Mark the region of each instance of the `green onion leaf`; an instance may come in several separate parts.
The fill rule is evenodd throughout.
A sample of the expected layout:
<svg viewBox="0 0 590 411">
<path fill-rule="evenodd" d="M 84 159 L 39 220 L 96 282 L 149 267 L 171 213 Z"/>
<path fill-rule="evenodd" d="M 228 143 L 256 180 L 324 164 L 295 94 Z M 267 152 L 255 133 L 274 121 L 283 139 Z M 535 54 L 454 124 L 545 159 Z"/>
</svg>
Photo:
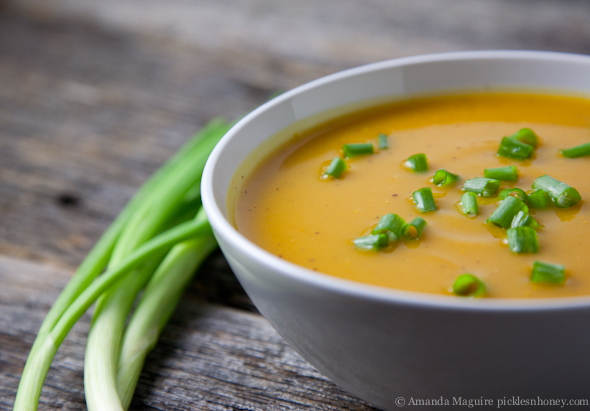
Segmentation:
<svg viewBox="0 0 590 411">
<path fill-rule="evenodd" d="M 343 151 L 346 158 L 349 158 L 357 156 L 372 154 L 374 153 L 374 147 L 372 143 L 353 143 L 351 144 L 347 144 L 343 145 Z"/>
<path fill-rule="evenodd" d="M 415 172 L 422 172 L 427 171 L 428 167 L 427 157 L 424 153 L 421 153 L 410 156 L 404 163 L 404 166 L 409 169 Z"/>
<path fill-rule="evenodd" d="M 523 128 L 516 133 L 511 136 L 509 136 L 515 138 L 521 142 L 529 145 L 533 147 L 534 148 L 536 148 L 538 144 L 538 138 L 534 131 L 529 128 Z"/>
<path fill-rule="evenodd" d="M 346 168 L 346 164 L 344 160 L 343 160 L 339 157 L 337 157 L 332 160 L 325 173 L 325 175 L 330 176 L 336 178 L 338 178 Z"/>
<path fill-rule="evenodd" d="M 501 202 L 499 206 L 492 214 L 487 221 L 506 229 L 511 227 L 511 224 L 514 218 L 518 213 L 520 211 L 524 211 L 528 213 L 528 208 L 523 201 L 517 198 L 509 196 Z"/>
<path fill-rule="evenodd" d="M 525 211 L 519 211 L 512 220 L 511 224 L 511 228 L 522 227 L 527 227 L 538 228 L 540 227 L 536 220 Z"/>
<path fill-rule="evenodd" d="M 587 144 L 584 144 L 567 149 L 561 150 L 561 153 L 564 157 L 569 158 L 576 158 L 590 155 L 590 143 L 585 143 Z"/>
<path fill-rule="evenodd" d="M 417 209 L 421 212 L 436 211 L 437 209 L 432 192 L 431 187 L 426 187 L 418 190 L 414 192 L 412 196 L 415 203 Z"/>
<path fill-rule="evenodd" d="M 522 142 L 516 138 L 512 136 L 508 137 L 503 138 L 497 153 L 500 156 L 520 160 L 526 160 L 532 155 L 534 151 L 534 147 L 528 144 Z"/>
<path fill-rule="evenodd" d="M 373 234 L 361 237 L 354 240 L 354 245 L 358 248 L 364 250 L 378 250 L 379 248 L 386 247 L 389 242 L 389 237 L 385 234 Z"/>
<path fill-rule="evenodd" d="M 539 189 L 527 195 L 526 202 L 529 207 L 534 208 L 540 210 L 545 209 L 551 206 L 552 201 L 548 194 L 542 189 Z"/>
<path fill-rule="evenodd" d="M 433 184 L 440 187 L 447 187 L 452 185 L 458 180 L 459 176 L 455 174 L 449 172 L 443 169 L 438 169 L 435 173 L 433 177 Z"/>
<path fill-rule="evenodd" d="M 487 178 L 494 179 L 502 181 L 518 181 L 518 169 L 513 165 L 511 166 L 504 167 L 485 169 L 484 172 L 484 177 Z"/>
<path fill-rule="evenodd" d="M 462 195 L 461 200 L 461 204 L 463 208 L 463 213 L 468 216 L 475 216 L 479 214 L 478 210 L 477 195 L 472 192 L 467 192 Z"/>
<path fill-rule="evenodd" d="M 516 197 L 522 201 L 524 201 L 527 199 L 527 195 L 525 191 L 519 188 L 514 188 L 512 189 L 508 189 L 502 190 L 499 194 L 499 198 L 503 200 L 504 199 L 508 196 Z"/>
<path fill-rule="evenodd" d="M 389 148 L 388 137 L 386 134 L 380 134 L 379 137 L 379 146 L 380 150 L 384 150 Z"/>
<path fill-rule="evenodd" d="M 532 184 L 533 189 L 541 189 L 547 193 L 552 199 L 556 206 L 562 208 L 568 208 L 577 204 L 581 199 L 579 192 L 574 188 L 564 183 L 559 181 L 548 175 L 544 175 L 536 179 Z"/>
<path fill-rule="evenodd" d="M 475 178 L 466 180 L 463 186 L 463 190 L 468 192 L 472 192 L 485 197 L 489 197 L 494 195 L 498 190 L 500 186 L 500 181 L 493 179 L 477 177 Z"/>
<path fill-rule="evenodd" d="M 387 234 L 389 241 L 395 241 L 401 237 L 403 228 L 406 224 L 404 219 L 396 214 L 390 213 L 383 216 L 380 220 L 376 227 L 372 230 L 372 234 Z"/>
<path fill-rule="evenodd" d="M 537 283 L 563 284 L 565 280 L 565 266 L 557 264 L 543 263 L 545 262 L 535 261 L 532 268 L 531 281 Z"/>
<path fill-rule="evenodd" d="M 463 274 L 458 277 L 455 281 L 453 285 L 453 290 L 454 294 L 460 296 L 473 297 L 477 298 L 485 296 L 486 292 L 486 286 L 480 279 L 475 276 L 471 274 Z"/>
<path fill-rule="evenodd" d="M 513 228 L 508 228 L 507 233 L 509 246 L 512 252 L 521 254 L 528 253 L 538 253 L 539 249 L 539 244 L 536 231 L 530 227 L 517 227 Z"/>
<path fill-rule="evenodd" d="M 404 237 L 408 239 L 419 239 L 424 228 L 427 224 L 425 220 L 420 217 L 416 217 L 409 223 L 404 226 L 402 232 Z"/>
</svg>

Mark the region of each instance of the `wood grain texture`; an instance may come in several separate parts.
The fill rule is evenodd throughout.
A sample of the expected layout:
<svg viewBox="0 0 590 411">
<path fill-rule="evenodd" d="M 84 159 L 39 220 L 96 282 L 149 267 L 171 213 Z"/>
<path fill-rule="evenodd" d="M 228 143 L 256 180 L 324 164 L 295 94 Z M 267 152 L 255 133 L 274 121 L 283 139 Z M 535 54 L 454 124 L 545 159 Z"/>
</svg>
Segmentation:
<svg viewBox="0 0 590 411">
<path fill-rule="evenodd" d="M 365 403 L 349 395 L 325 378 L 290 348 L 285 342 L 260 315 L 185 298 L 165 330 L 155 350 L 149 355 L 131 409 L 220 410 L 299 410 L 303 409 L 326 410 L 372 410 Z M 24 362 L 44 315 L 70 276 L 67 272 L 12 258 L 0 257 L 0 379 L 0 409 L 10 409 Z M 40 410 L 56 409 L 69 410 L 85 409 L 83 390 L 83 358 L 90 315 L 86 314 L 75 327 L 59 350 L 48 376 L 42 395 Z"/>
</svg>

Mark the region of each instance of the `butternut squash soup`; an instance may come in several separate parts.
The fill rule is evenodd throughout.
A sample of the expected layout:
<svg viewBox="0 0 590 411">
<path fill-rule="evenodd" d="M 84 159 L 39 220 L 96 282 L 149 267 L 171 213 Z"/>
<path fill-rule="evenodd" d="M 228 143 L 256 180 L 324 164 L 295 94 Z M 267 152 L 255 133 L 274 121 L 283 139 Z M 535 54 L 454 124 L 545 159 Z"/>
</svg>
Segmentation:
<svg viewBox="0 0 590 411">
<path fill-rule="evenodd" d="M 590 159 L 590 101 L 578 97 L 515 93 L 490 93 L 431 97 L 398 102 L 342 117 L 301 133 L 261 162 L 248 176 L 237 176 L 241 185 L 233 206 L 235 227 L 251 241 L 279 257 L 315 271 L 360 282 L 405 290 L 473 297 L 516 298 L 590 295 Z"/>
</svg>

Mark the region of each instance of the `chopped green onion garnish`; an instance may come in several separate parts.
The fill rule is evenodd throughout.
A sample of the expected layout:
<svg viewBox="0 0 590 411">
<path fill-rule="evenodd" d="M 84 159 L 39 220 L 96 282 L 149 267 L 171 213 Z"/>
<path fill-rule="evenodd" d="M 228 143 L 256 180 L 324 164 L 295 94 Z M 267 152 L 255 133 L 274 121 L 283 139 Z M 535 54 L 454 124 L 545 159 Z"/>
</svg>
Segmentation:
<svg viewBox="0 0 590 411">
<path fill-rule="evenodd" d="M 512 189 L 506 189 L 501 191 L 499 195 L 499 198 L 503 200 L 504 199 L 508 196 L 516 197 L 522 201 L 524 201 L 527 199 L 527 195 L 525 191 L 519 188 L 514 188 Z"/>
<path fill-rule="evenodd" d="M 557 264 L 544 263 L 539 261 L 535 261 L 533 265 L 531 277 L 531 281 L 537 283 L 545 283 L 562 284 L 565 280 L 565 266 Z"/>
<path fill-rule="evenodd" d="M 486 288 L 484 283 L 480 279 L 475 276 L 471 274 L 463 274 L 458 277 L 455 281 L 453 285 L 453 290 L 454 294 L 460 296 L 479 297 L 483 297 L 486 293 Z"/>
<path fill-rule="evenodd" d="M 487 222 L 491 222 L 496 225 L 506 229 L 511 227 L 512 221 L 519 211 L 524 211 L 528 213 L 528 208 L 523 201 L 517 198 L 510 196 L 508 196 L 501 202 L 499 206 L 492 214 L 488 219 Z"/>
<path fill-rule="evenodd" d="M 426 225 L 426 221 L 420 217 L 416 217 L 410 223 L 406 224 L 403 228 L 403 236 L 408 239 L 417 239 L 420 237 L 423 230 Z"/>
<path fill-rule="evenodd" d="M 538 228 L 539 225 L 536 220 L 525 211 L 519 211 L 512 220 L 511 224 L 511 228 L 521 227 L 525 227 Z"/>
<path fill-rule="evenodd" d="M 494 179 L 502 181 L 518 181 L 518 171 L 516 167 L 512 165 L 512 166 L 503 167 L 486 169 L 484 171 L 484 177 L 487 178 Z"/>
<path fill-rule="evenodd" d="M 328 167 L 325 173 L 325 175 L 331 176 L 335 178 L 338 178 L 346 168 L 346 162 L 339 157 L 337 157 L 333 159 L 331 163 Z"/>
<path fill-rule="evenodd" d="M 459 176 L 455 174 L 449 172 L 443 169 L 439 169 L 433 176 L 433 182 L 436 186 L 443 187 L 447 187 L 452 185 L 458 180 Z"/>
<path fill-rule="evenodd" d="M 354 143 L 348 144 L 343 145 L 343 151 L 346 158 L 357 156 L 365 155 L 374 153 L 374 147 L 372 143 Z"/>
<path fill-rule="evenodd" d="M 534 147 L 528 144 L 522 142 L 516 138 L 512 136 L 508 137 L 503 138 L 497 153 L 500 156 L 521 160 L 526 160 L 532 155 L 534 151 Z"/>
<path fill-rule="evenodd" d="M 366 236 L 360 237 L 354 240 L 354 245 L 358 248 L 365 250 L 377 250 L 388 245 L 389 241 L 387 234 L 372 234 Z"/>
<path fill-rule="evenodd" d="M 463 190 L 468 192 L 472 192 L 485 197 L 489 197 L 494 195 L 498 190 L 500 186 L 500 181 L 493 179 L 477 177 L 475 178 L 466 180 L 463 186 Z"/>
<path fill-rule="evenodd" d="M 404 163 L 404 166 L 409 169 L 415 172 L 422 172 L 427 171 L 428 167 L 427 157 L 424 153 L 421 153 L 410 156 Z"/>
<path fill-rule="evenodd" d="M 540 210 L 548 208 L 552 203 L 552 201 L 548 194 L 542 189 L 538 189 L 527 196 L 526 200 L 527 206 Z"/>
<path fill-rule="evenodd" d="M 516 133 L 511 136 L 509 136 L 515 138 L 521 142 L 529 145 L 535 148 L 537 147 L 538 143 L 538 138 L 534 131 L 529 128 L 523 128 Z"/>
<path fill-rule="evenodd" d="M 388 136 L 385 134 L 380 134 L 379 137 L 379 147 L 381 150 L 388 149 L 389 147 L 388 140 Z"/>
<path fill-rule="evenodd" d="M 390 213 L 383 216 L 380 220 L 376 227 L 373 229 L 372 234 L 387 234 L 389 241 L 395 241 L 401 237 L 403 228 L 406 224 L 404 219 L 396 214 Z"/>
<path fill-rule="evenodd" d="M 561 153 L 564 157 L 569 158 L 576 158 L 590 155 L 590 143 L 586 143 L 578 146 L 567 149 L 562 150 Z"/>
<path fill-rule="evenodd" d="M 509 246 L 512 252 L 517 253 L 538 253 L 539 249 L 539 244 L 536 231 L 530 227 L 516 227 L 514 228 L 508 228 L 507 233 Z"/>
<path fill-rule="evenodd" d="M 533 189 L 542 189 L 550 196 L 557 207 L 564 208 L 568 208 L 577 204 L 581 199 L 579 192 L 574 188 L 564 183 L 559 181 L 548 175 L 544 175 L 536 179 L 532 184 Z"/>
<path fill-rule="evenodd" d="M 436 211 L 437 209 L 432 192 L 431 187 L 426 187 L 418 190 L 413 193 L 413 197 L 416 207 L 420 212 Z"/>
<path fill-rule="evenodd" d="M 472 192 L 467 192 L 462 195 L 461 200 L 461 204 L 463 208 L 463 213 L 468 216 L 473 216 L 478 215 L 478 210 L 477 195 Z"/>
</svg>

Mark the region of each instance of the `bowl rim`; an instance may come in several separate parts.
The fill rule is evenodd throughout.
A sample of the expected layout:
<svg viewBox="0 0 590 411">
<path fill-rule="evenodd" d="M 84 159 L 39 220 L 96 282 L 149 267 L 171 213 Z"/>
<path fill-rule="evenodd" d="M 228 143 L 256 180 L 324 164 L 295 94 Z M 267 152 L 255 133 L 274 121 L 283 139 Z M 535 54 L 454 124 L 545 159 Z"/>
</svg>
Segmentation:
<svg viewBox="0 0 590 411">
<path fill-rule="evenodd" d="M 395 67 L 444 61 L 475 60 L 534 60 L 590 63 L 590 56 L 578 54 L 547 51 L 509 50 L 489 50 L 487 51 L 466 51 L 437 53 L 397 58 L 364 65 L 334 73 L 314 80 L 297 87 L 263 104 L 245 116 L 232 127 L 219 142 L 211 153 L 204 169 L 201 185 L 202 199 L 203 205 L 215 234 L 264 268 L 279 275 L 304 284 L 342 295 L 385 303 L 411 305 L 416 307 L 466 311 L 493 312 L 516 312 L 590 309 L 590 296 L 559 297 L 551 298 L 497 298 L 475 299 L 395 289 L 348 280 L 308 269 L 283 259 L 261 248 L 242 235 L 228 220 L 215 201 L 213 182 L 216 166 L 221 154 L 246 125 L 258 116 L 282 102 L 316 87 L 365 73 Z"/>
</svg>

